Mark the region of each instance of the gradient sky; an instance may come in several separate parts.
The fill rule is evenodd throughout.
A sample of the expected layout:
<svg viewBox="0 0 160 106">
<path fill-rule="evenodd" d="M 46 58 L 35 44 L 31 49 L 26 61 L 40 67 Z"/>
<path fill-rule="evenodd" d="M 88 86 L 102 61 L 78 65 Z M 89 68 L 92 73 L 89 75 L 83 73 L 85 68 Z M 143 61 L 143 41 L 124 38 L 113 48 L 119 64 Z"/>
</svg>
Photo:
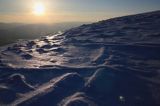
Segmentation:
<svg viewBox="0 0 160 106">
<path fill-rule="evenodd" d="M 0 22 L 12 22 L 33 23 L 49 23 L 70 22 L 90 22 L 97 21 L 114 17 L 132 14 L 145 12 L 157 10 L 160 10 L 160 0 L 0 0 Z M 42 2 L 45 5 L 46 11 L 45 15 L 41 16 L 37 16 L 32 13 L 33 11 L 34 4 L 38 2 Z"/>
</svg>

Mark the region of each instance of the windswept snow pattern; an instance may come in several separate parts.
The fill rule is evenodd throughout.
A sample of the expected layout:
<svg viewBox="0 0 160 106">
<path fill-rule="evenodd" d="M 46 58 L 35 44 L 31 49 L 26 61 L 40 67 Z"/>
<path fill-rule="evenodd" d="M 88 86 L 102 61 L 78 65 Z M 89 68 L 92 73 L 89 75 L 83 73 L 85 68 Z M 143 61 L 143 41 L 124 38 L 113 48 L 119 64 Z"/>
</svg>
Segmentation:
<svg viewBox="0 0 160 106">
<path fill-rule="evenodd" d="M 55 35 L 50 35 L 42 37 L 38 39 L 27 41 L 22 41 L 0 48 L 0 106 L 160 106 L 160 32 L 160 11 L 153 12 L 116 18 L 110 19 L 87 25 L 83 25 L 79 27 L 71 29 L 63 33 L 59 33 Z"/>
</svg>

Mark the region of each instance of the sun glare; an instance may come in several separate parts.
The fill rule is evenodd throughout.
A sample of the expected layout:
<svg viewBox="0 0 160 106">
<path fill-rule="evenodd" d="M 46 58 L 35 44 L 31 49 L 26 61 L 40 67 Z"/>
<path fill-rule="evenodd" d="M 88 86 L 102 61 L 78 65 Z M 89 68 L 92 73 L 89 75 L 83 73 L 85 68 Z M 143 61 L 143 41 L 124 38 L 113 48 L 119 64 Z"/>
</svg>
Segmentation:
<svg viewBox="0 0 160 106">
<path fill-rule="evenodd" d="M 44 15 L 45 11 L 45 7 L 43 3 L 36 3 L 34 7 L 33 13 L 38 16 Z"/>
</svg>

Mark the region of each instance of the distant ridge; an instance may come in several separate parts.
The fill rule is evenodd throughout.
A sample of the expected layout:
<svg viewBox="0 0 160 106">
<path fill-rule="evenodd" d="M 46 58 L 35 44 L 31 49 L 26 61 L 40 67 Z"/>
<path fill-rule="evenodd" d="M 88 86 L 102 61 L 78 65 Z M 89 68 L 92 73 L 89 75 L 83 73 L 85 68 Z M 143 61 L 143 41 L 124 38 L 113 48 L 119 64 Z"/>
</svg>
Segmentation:
<svg viewBox="0 0 160 106">
<path fill-rule="evenodd" d="M 63 33 L 52 34 L 33 40 L 20 41 L 0 49 L 0 105 L 4 106 L 7 105 L 12 106 L 16 105 L 21 106 L 160 106 L 160 32 L 160 11 L 152 12 L 115 18 L 73 28 Z"/>
</svg>

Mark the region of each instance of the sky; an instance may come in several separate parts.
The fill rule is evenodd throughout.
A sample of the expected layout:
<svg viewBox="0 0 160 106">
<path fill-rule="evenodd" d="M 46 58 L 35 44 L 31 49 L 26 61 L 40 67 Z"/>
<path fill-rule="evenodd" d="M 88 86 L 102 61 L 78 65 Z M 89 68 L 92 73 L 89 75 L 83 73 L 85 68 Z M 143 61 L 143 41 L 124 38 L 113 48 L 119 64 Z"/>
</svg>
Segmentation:
<svg viewBox="0 0 160 106">
<path fill-rule="evenodd" d="M 0 22 L 4 22 L 11 23 L 9 22 L 24 23 L 50 23 L 71 22 L 93 22 L 107 19 L 115 17 L 133 14 L 147 12 L 156 10 L 160 10 L 160 0 L 0 0 Z M 39 3 L 41 6 L 36 7 Z"/>
</svg>

